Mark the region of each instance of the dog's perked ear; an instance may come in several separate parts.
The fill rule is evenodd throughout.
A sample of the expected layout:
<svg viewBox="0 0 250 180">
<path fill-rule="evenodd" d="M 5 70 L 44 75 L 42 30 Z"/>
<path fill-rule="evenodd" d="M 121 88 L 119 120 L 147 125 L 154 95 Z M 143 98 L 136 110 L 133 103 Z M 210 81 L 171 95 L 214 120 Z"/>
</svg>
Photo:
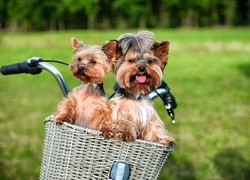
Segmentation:
<svg viewBox="0 0 250 180">
<path fill-rule="evenodd" d="M 168 56 L 170 43 L 169 41 L 164 41 L 162 42 L 155 42 L 153 45 L 153 47 L 154 55 L 160 59 L 162 65 L 161 69 L 163 70 L 164 69 L 166 65 L 168 60 Z"/>
<path fill-rule="evenodd" d="M 125 54 L 123 54 L 122 49 L 120 44 L 118 42 L 116 49 L 116 59 L 119 59 L 121 56 L 125 56 Z"/>
<path fill-rule="evenodd" d="M 84 43 L 83 42 L 76 39 L 77 38 L 72 37 L 71 40 L 71 44 L 73 48 L 74 53 L 78 48 L 85 46 L 84 45 Z"/>
<path fill-rule="evenodd" d="M 116 61 L 116 55 L 117 41 L 115 40 L 111 40 L 107 42 L 102 46 L 102 51 L 105 53 L 108 58 L 108 59 L 110 62 L 110 63 L 114 65 Z"/>
</svg>

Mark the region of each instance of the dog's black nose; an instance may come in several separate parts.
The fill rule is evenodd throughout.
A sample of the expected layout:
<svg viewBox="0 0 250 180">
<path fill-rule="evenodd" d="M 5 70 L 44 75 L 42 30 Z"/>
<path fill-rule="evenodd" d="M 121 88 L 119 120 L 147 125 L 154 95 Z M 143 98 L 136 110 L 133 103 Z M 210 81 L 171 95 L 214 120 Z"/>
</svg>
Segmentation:
<svg viewBox="0 0 250 180">
<path fill-rule="evenodd" d="M 145 67 L 143 66 L 139 66 L 138 68 L 139 72 L 143 73 L 145 71 Z"/>
<path fill-rule="evenodd" d="M 81 72 L 85 69 L 82 67 L 78 67 L 78 71 Z"/>
</svg>

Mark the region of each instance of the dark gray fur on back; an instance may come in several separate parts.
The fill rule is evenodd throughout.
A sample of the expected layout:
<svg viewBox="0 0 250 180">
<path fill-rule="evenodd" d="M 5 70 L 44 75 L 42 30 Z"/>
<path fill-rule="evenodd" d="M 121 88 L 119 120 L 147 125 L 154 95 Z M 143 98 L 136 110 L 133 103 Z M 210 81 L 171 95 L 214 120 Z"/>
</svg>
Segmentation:
<svg viewBox="0 0 250 180">
<path fill-rule="evenodd" d="M 154 42 L 154 35 L 152 32 L 143 30 L 141 31 L 140 31 L 136 34 L 128 33 L 122 34 L 122 35 L 118 37 L 118 41 L 122 49 L 122 53 L 125 55 L 130 48 L 132 48 L 132 51 L 139 51 L 139 53 L 148 52 L 150 52 Z"/>
</svg>

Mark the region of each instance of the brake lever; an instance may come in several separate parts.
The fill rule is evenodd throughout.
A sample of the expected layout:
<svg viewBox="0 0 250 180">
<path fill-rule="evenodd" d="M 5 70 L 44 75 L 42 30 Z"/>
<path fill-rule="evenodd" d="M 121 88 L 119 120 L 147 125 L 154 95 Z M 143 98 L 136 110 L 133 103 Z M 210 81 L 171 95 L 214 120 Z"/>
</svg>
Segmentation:
<svg viewBox="0 0 250 180">
<path fill-rule="evenodd" d="M 174 113 L 174 109 L 172 107 L 170 103 L 165 104 L 165 101 L 164 103 L 165 109 L 166 109 L 168 114 L 171 118 L 172 125 L 173 124 L 177 123 L 176 122 Z"/>
</svg>

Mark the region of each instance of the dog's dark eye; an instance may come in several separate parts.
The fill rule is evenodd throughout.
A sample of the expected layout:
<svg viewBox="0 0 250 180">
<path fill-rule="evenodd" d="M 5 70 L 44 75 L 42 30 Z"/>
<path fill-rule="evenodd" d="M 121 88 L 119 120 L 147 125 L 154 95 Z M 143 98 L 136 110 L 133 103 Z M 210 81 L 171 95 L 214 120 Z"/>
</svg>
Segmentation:
<svg viewBox="0 0 250 180">
<path fill-rule="evenodd" d="M 132 59 L 128 60 L 131 64 L 132 63 L 136 62 Z"/>
<path fill-rule="evenodd" d="M 91 60 L 91 63 L 94 64 L 97 62 L 95 60 Z"/>
<path fill-rule="evenodd" d="M 154 61 L 151 60 L 146 61 L 149 63 L 147 64 L 150 64 Z"/>
<path fill-rule="evenodd" d="M 81 60 L 81 58 L 79 56 L 78 59 L 79 63 Z"/>
</svg>

